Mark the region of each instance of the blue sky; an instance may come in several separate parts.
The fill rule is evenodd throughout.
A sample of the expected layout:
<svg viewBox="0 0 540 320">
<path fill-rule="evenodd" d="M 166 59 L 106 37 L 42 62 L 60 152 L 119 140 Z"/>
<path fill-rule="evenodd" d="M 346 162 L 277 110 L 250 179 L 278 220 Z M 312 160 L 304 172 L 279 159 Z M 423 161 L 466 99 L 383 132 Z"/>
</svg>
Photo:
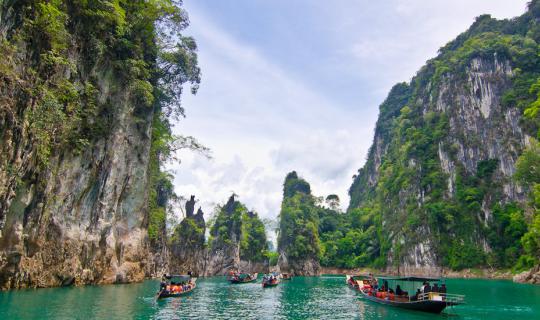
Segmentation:
<svg viewBox="0 0 540 320">
<path fill-rule="evenodd" d="M 295 170 L 311 184 L 315 195 L 324 196 L 334 192 L 340 196 L 344 209 L 348 203 L 347 191 L 352 181 L 352 176 L 363 164 L 372 141 L 379 106 L 394 83 L 409 80 L 426 61 L 436 55 L 438 49 L 470 26 L 476 16 L 486 13 L 498 18 L 511 18 L 525 12 L 526 0 L 394 0 L 382 1 L 354 0 L 319 1 L 311 0 L 184 0 L 192 24 L 185 32 L 198 42 L 202 81 L 199 92 L 194 96 L 187 94 L 182 99 L 188 117 L 175 125 L 175 133 L 194 136 L 213 151 L 213 160 L 185 151 L 180 152 L 181 163 L 171 164 L 169 168 L 175 175 L 175 191 L 181 195 L 195 194 L 207 216 L 234 191 L 240 199 L 262 216 L 275 219 L 279 213 L 283 180 L 287 172 Z"/>
</svg>

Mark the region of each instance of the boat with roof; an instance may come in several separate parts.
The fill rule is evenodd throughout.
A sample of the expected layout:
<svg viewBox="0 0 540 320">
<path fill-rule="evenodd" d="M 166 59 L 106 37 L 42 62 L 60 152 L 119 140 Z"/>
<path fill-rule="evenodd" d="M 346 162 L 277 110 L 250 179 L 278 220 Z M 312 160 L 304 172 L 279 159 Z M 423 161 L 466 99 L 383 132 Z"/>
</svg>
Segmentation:
<svg viewBox="0 0 540 320">
<path fill-rule="evenodd" d="M 263 288 L 272 287 L 273 287 L 277 286 L 280 282 L 280 275 L 276 273 L 272 273 L 267 275 L 266 274 L 263 278 L 262 283 Z"/>
<path fill-rule="evenodd" d="M 258 273 L 235 273 L 237 272 L 230 274 L 229 273 L 228 280 L 231 284 L 237 284 L 248 283 L 256 281 L 258 276 Z"/>
<path fill-rule="evenodd" d="M 346 282 L 351 288 L 360 292 L 365 299 L 382 304 L 407 309 L 435 313 L 440 313 L 447 307 L 459 305 L 465 303 L 465 295 L 447 293 L 447 287 L 442 278 L 406 276 L 402 277 L 375 277 L 372 275 L 362 275 L 354 276 L 346 275 Z"/>
<path fill-rule="evenodd" d="M 197 278 L 195 278 L 190 275 L 164 275 L 161 280 L 160 289 L 156 296 L 156 300 L 165 298 L 174 297 L 179 297 L 187 294 L 193 291 L 196 287 L 196 282 Z"/>
</svg>

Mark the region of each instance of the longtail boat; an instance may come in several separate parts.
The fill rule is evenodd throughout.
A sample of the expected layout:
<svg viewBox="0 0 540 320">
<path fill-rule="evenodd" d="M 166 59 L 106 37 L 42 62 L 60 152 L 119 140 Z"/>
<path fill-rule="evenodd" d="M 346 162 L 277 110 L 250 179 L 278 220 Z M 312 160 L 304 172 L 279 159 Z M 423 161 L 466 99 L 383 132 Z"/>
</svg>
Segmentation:
<svg viewBox="0 0 540 320">
<path fill-rule="evenodd" d="M 346 275 L 346 282 L 351 288 L 360 292 L 365 299 L 382 304 L 407 309 L 435 313 L 441 313 L 446 307 L 459 305 L 464 303 L 464 295 L 452 294 L 446 293 L 446 286 L 442 285 L 443 290 L 424 292 L 416 291 L 426 283 L 437 283 L 437 288 L 439 288 L 438 284 L 442 282 L 440 278 L 418 277 L 383 277 L 361 276 L 354 276 Z M 380 280 L 384 283 L 379 286 Z M 408 292 L 415 293 L 411 296 Z M 399 296 L 396 292 L 400 292 Z M 397 290 L 398 285 L 400 289 Z"/>
<path fill-rule="evenodd" d="M 189 294 L 191 292 L 196 288 L 196 282 L 197 278 L 193 278 L 189 275 L 172 275 L 170 276 L 166 276 L 162 281 L 160 285 L 160 289 L 156 296 L 156 299 L 161 299 L 171 297 L 178 297 Z"/>
<path fill-rule="evenodd" d="M 229 275 L 228 281 L 234 284 L 248 283 L 256 281 L 258 276 L 258 273 L 248 274 L 250 273 L 244 273 L 240 274 L 234 274 L 230 276 Z"/>
<path fill-rule="evenodd" d="M 265 276 L 263 277 L 262 284 L 263 288 L 270 287 L 274 287 L 278 285 L 280 283 L 279 278 L 280 278 L 278 274 L 270 274 L 272 275 Z"/>
</svg>

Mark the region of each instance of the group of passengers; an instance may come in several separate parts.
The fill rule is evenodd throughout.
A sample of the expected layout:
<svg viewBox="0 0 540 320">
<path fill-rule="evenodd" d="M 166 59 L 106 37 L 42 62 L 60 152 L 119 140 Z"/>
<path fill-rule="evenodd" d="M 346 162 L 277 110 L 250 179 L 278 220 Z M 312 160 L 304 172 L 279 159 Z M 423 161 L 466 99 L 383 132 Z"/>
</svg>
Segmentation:
<svg viewBox="0 0 540 320">
<path fill-rule="evenodd" d="M 239 280 L 240 278 L 240 274 L 236 271 L 230 271 L 229 274 L 229 279 L 232 280 Z"/>
<path fill-rule="evenodd" d="M 192 289 L 192 284 L 190 283 L 182 282 L 178 283 L 174 282 L 171 282 L 171 284 L 166 286 L 166 290 L 173 293 L 179 293 L 188 291 Z"/>
<path fill-rule="evenodd" d="M 400 285 L 397 285 L 395 290 L 389 287 L 388 281 L 385 280 L 381 286 L 379 286 L 377 279 L 370 275 L 369 284 L 364 284 L 364 290 L 366 290 L 369 295 L 379 298 L 389 300 L 394 300 L 401 297 L 406 299 L 408 296 L 408 292 L 403 290 Z"/>
<path fill-rule="evenodd" d="M 180 282 L 176 282 L 172 281 L 169 284 L 167 281 L 168 276 L 164 275 L 163 276 L 160 285 L 160 291 L 162 291 L 172 293 L 180 293 L 191 290 L 193 287 L 193 283 L 190 281 L 186 282 L 184 281 Z"/>
<path fill-rule="evenodd" d="M 378 298 L 389 300 L 393 300 L 402 298 L 409 299 L 409 293 L 402 289 L 400 285 L 397 285 L 395 291 L 389 287 L 388 282 L 386 279 L 380 287 L 377 280 L 371 273 L 368 281 L 364 281 L 364 285 L 362 289 L 367 292 L 370 296 L 374 296 Z M 423 285 L 417 289 L 415 295 L 410 297 L 410 301 L 415 301 L 424 299 L 430 292 L 439 293 L 446 293 L 447 289 L 445 284 L 443 284 L 439 287 L 437 283 L 434 283 L 432 287 L 427 281 L 424 281 Z"/>
<path fill-rule="evenodd" d="M 434 283 L 432 287 L 429 282 L 425 281 L 419 290 L 418 288 L 415 294 L 411 299 L 413 301 L 421 300 L 426 298 L 426 296 L 429 296 L 429 293 L 446 293 L 447 289 L 445 284 L 443 284 L 439 287 L 437 283 Z"/>
<path fill-rule="evenodd" d="M 273 273 L 271 274 L 265 274 L 263 277 L 263 282 L 267 282 L 274 283 L 276 280 L 277 282 L 277 275 Z"/>
</svg>

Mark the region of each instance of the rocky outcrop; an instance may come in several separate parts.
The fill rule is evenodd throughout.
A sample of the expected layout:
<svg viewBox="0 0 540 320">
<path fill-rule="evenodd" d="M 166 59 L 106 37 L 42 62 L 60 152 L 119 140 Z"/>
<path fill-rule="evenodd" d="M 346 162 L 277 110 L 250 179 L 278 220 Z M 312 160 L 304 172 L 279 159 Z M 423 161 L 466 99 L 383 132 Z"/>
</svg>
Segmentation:
<svg viewBox="0 0 540 320">
<path fill-rule="evenodd" d="M 286 252 L 280 252 L 278 259 L 278 266 L 280 272 L 289 273 L 293 275 L 304 276 L 317 276 L 321 274 L 321 267 L 318 259 L 313 258 L 299 259 L 288 259 Z"/>
<path fill-rule="evenodd" d="M 307 276 L 312 276 L 319 275 L 320 269 L 319 255 L 320 251 L 320 247 L 318 231 L 318 225 L 319 221 L 318 210 L 315 205 L 310 186 L 308 182 L 298 176 L 297 172 L 293 171 L 286 175 L 284 183 L 283 198 L 280 214 L 278 241 L 278 264 L 279 270 L 296 275 Z"/>
<path fill-rule="evenodd" d="M 10 170 L 17 171 L 17 175 L 4 175 L 3 185 L 17 185 L 14 190 L 4 190 L 2 208 L 4 215 L 0 239 L 0 287 L 6 288 L 36 286 L 40 287 L 90 283 L 107 283 L 139 281 L 145 277 L 149 253 L 146 228 L 147 192 L 147 173 L 152 113 L 136 120 L 132 115 L 135 107 L 128 94 L 109 90 L 114 86 L 107 71 L 96 69 L 93 74 L 99 79 L 101 96 L 100 100 L 115 104 L 114 121 L 110 133 L 79 154 L 68 151 L 51 157 L 48 169 L 38 173 L 27 159 L 32 157 L 33 150 L 31 142 L 25 139 L 27 135 L 25 126 L 13 127 L 12 132 L 4 131 L 3 148 L 1 155 L 1 171 L 5 173 Z M 18 184 L 12 180 L 23 177 Z"/>
<path fill-rule="evenodd" d="M 525 271 L 521 273 L 514 276 L 513 279 L 514 282 L 523 283 L 540 284 L 540 265 L 537 265 L 536 267 L 528 271 Z"/>
<path fill-rule="evenodd" d="M 234 199 L 236 195 L 233 194 L 224 206 L 219 209 L 217 217 L 210 231 L 211 240 L 207 255 L 206 265 L 204 274 L 208 276 L 219 275 L 225 275 L 230 271 L 251 272 L 268 272 L 268 260 L 266 256 L 267 244 L 264 225 L 256 213 L 248 211 L 244 204 Z"/>
<path fill-rule="evenodd" d="M 235 195 L 232 195 L 228 200 L 219 215 L 215 225 L 211 232 L 212 240 L 211 246 L 208 253 L 208 257 L 205 274 L 209 276 L 214 275 L 225 275 L 230 270 L 238 270 L 240 266 L 240 253 L 241 219 L 239 212 L 241 210 L 239 202 L 235 200 Z"/>
<path fill-rule="evenodd" d="M 205 271 L 207 256 L 207 252 L 205 244 L 205 235 L 206 227 L 202 209 L 198 209 L 196 214 L 194 214 L 195 202 L 195 196 L 191 196 L 190 200 L 186 202 L 185 208 L 186 216 L 184 220 L 176 228 L 170 242 L 170 258 L 169 269 L 171 273 L 178 274 L 187 274 L 189 271 L 196 275 L 204 275 Z"/>
<path fill-rule="evenodd" d="M 527 194 L 513 178 L 518 157 L 530 143 L 531 133 L 536 135 L 535 127 L 523 119 L 523 106 L 529 98 L 526 94 L 516 100 L 516 93 L 529 80 L 522 72 L 538 72 L 537 65 L 526 63 L 523 42 L 519 50 L 511 51 L 500 45 L 509 32 L 526 42 L 533 33 L 525 34 L 516 26 L 529 27 L 536 23 L 532 11 L 514 20 L 501 22 L 482 15 L 469 30 L 441 49 L 438 56 L 427 63 L 410 82 L 396 85 L 381 106 L 373 143 L 364 167 L 359 170 L 349 191 L 351 198 L 349 210 L 362 208 L 371 217 L 376 216 L 380 221 L 372 225 L 378 231 L 378 244 L 382 249 L 378 254 L 390 273 L 429 274 L 440 274 L 443 267 L 457 268 L 488 267 L 488 261 L 508 268 L 505 247 L 510 243 L 501 243 L 505 225 L 501 217 L 505 206 L 525 206 Z M 527 209 L 521 211 L 524 218 L 516 218 L 526 221 Z M 518 233 L 512 241 L 520 242 Z M 515 255 L 508 258 L 516 260 Z"/>
<path fill-rule="evenodd" d="M 160 268 L 152 257 L 148 238 L 149 174 L 153 122 L 158 123 L 153 114 L 159 104 L 152 94 L 156 92 L 157 56 L 155 18 L 170 19 L 151 4 L 144 8 L 156 15 L 148 18 L 140 11 L 143 6 L 124 3 L 113 6 L 104 2 L 7 1 L 0 2 L 0 51 L 4 57 L 0 63 L 0 288 L 42 287 L 81 284 L 120 283 L 142 280 Z M 184 69 L 175 69 L 175 77 L 185 79 Z M 186 80 L 173 81 L 168 84 L 171 88 Z M 167 9 L 170 16 L 179 13 L 171 7 Z M 195 49 L 182 48 L 184 56 Z M 144 34 L 136 30 L 148 30 Z"/>
</svg>

